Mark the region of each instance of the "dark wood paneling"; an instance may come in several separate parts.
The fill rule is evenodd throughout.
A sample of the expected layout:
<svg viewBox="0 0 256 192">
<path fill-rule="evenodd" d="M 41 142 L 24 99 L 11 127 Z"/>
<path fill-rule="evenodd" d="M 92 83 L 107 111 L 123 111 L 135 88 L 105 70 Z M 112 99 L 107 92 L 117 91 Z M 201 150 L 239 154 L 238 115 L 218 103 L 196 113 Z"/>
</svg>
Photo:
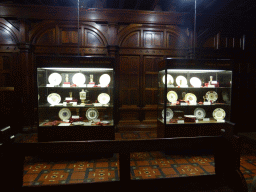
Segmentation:
<svg viewBox="0 0 256 192">
<path fill-rule="evenodd" d="M 185 21 L 189 15 L 188 13 L 168 12 L 154 12 L 148 11 L 126 10 L 119 10 L 97 9 L 89 9 L 83 8 L 85 9 L 80 9 L 79 15 L 80 21 L 103 22 L 116 23 L 120 22 L 121 23 L 136 23 L 163 24 L 167 24 L 182 25 Z M 70 21 L 72 20 L 77 21 L 78 17 L 77 10 L 76 8 L 58 7 L 50 6 L 31 6 L 9 5 L 0 5 L 0 17 L 5 17 L 22 16 L 22 18 L 40 19 L 47 20 L 65 20 Z"/>
<path fill-rule="evenodd" d="M 120 90 L 120 99 L 121 105 L 132 105 L 139 106 L 139 94 L 140 96 L 139 87 L 139 83 L 140 83 L 139 79 L 140 71 L 139 72 L 140 66 L 140 57 L 138 56 L 120 56 L 120 61 L 119 65 L 120 73 L 120 82 L 119 86 Z"/>
<path fill-rule="evenodd" d="M 163 43 L 164 41 L 163 36 L 163 32 L 159 31 L 160 32 L 148 31 L 144 31 L 144 47 L 153 47 L 158 48 L 163 47 Z"/>
<path fill-rule="evenodd" d="M 133 32 L 126 37 L 121 44 L 121 47 L 139 47 L 140 45 L 141 40 L 140 39 L 140 31 L 137 31 Z"/>
<path fill-rule="evenodd" d="M 55 38 L 56 36 L 56 32 L 55 28 L 51 28 L 53 29 L 49 29 L 44 32 L 40 37 L 37 42 L 37 44 L 46 45 L 52 45 L 57 43 L 55 42 L 57 42 Z"/>
</svg>

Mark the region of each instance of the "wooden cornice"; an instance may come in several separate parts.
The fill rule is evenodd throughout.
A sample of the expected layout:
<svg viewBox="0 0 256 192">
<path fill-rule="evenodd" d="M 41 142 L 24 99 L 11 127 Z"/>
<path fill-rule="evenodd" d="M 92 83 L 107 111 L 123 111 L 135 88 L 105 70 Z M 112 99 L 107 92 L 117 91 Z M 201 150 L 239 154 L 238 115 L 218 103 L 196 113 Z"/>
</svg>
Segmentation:
<svg viewBox="0 0 256 192">
<path fill-rule="evenodd" d="M 185 13 L 163 12 L 142 11 L 134 10 L 105 9 L 80 9 L 79 18 L 80 21 L 100 22 L 117 23 L 130 23 L 153 24 L 184 25 L 188 21 L 193 23 L 193 18 L 189 18 L 189 14 Z M 5 5 L 1 4 L 0 7 L 0 17 L 16 18 L 21 19 L 28 19 L 51 20 L 73 20 L 73 21 L 78 19 L 77 8 L 67 7 L 60 7 L 33 5 Z"/>
</svg>

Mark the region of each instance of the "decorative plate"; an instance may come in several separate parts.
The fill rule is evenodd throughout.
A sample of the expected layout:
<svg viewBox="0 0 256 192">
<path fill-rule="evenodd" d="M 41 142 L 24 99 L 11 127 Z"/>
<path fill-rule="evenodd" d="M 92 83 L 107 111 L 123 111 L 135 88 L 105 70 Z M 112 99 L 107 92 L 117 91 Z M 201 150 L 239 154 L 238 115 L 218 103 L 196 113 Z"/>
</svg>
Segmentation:
<svg viewBox="0 0 256 192">
<path fill-rule="evenodd" d="M 200 79 L 197 77 L 192 77 L 190 80 L 190 84 L 194 87 L 201 87 L 202 83 Z"/>
<path fill-rule="evenodd" d="M 54 73 L 50 74 L 50 76 L 48 78 L 49 83 L 52 85 L 59 85 L 62 81 L 62 76 L 58 73 Z"/>
<path fill-rule="evenodd" d="M 172 119 L 173 117 L 173 111 L 169 108 L 167 108 L 166 111 L 166 119 Z M 162 117 L 165 118 L 164 109 L 162 111 Z"/>
<path fill-rule="evenodd" d="M 187 86 L 187 79 L 183 76 L 178 76 L 176 79 L 176 81 L 177 85 L 182 87 L 183 86 Z"/>
<path fill-rule="evenodd" d="M 99 94 L 97 99 L 99 103 L 103 104 L 107 104 L 110 100 L 110 96 L 106 93 L 102 93 L 100 94 Z"/>
<path fill-rule="evenodd" d="M 173 77 L 169 74 L 167 74 L 167 81 L 168 83 L 166 84 L 173 84 L 174 82 L 174 81 Z M 162 79 L 162 80 L 165 85 L 165 74 Z"/>
<path fill-rule="evenodd" d="M 226 115 L 225 111 L 221 108 L 217 108 L 213 111 L 213 115 L 214 119 L 219 120 L 223 120 L 224 119 Z"/>
<path fill-rule="evenodd" d="M 195 115 L 197 119 L 201 119 L 205 118 L 206 114 L 205 110 L 202 108 L 196 108 L 194 111 L 194 115 Z"/>
<path fill-rule="evenodd" d="M 69 119 L 71 116 L 71 111 L 67 108 L 63 108 L 59 111 L 59 115 L 58 113 L 60 119 L 63 120 L 69 120 Z"/>
<path fill-rule="evenodd" d="M 75 76 L 72 77 L 73 84 L 75 84 L 79 86 L 85 85 L 84 84 L 86 80 L 86 78 L 84 74 L 81 73 L 77 73 L 73 75 Z"/>
<path fill-rule="evenodd" d="M 107 86 L 110 82 L 111 78 L 110 75 L 106 74 L 104 74 L 100 76 L 99 81 L 100 85 Z"/>
<path fill-rule="evenodd" d="M 61 99 L 60 95 L 56 93 L 52 93 L 48 95 L 47 100 L 51 105 L 58 105 L 56 104 L 60 103 Z"/>
<path fill-rule="evenodd" d="M 185 100 L 190 102 L 191 103 L 196 103 L 197 99 L 197 98 L 194 94 L 190 93 L 187 93 L 185 96 Z"/>
<path fill-rule="evenodd" d="M 169 91 L 167 94 L 167 98 L 169 102 L 176 102 L 178 98 L 177 93 L 174 91 Z"/>
<path fill-rule="evenodd" d="M 40 95 L 38 93 L 38 101 L 40 99 Z"/>
<path fill-rule="evenodd" d="M 86 118 L 89 120 L 94 120 L 98 118 L 99 114 L 98 110 L 95 108 L 89 108 L 88 110 L 87 108 L 86 114 Z"/>
<path fill-rule="evenodd" d="M 205 96 L 206 96 L 206 98 L 209 102 L 212 101 L 210 102 L 215 102 L 218 98 L 218 94 L 214 91 L 208 91 Z"/>
</svg>

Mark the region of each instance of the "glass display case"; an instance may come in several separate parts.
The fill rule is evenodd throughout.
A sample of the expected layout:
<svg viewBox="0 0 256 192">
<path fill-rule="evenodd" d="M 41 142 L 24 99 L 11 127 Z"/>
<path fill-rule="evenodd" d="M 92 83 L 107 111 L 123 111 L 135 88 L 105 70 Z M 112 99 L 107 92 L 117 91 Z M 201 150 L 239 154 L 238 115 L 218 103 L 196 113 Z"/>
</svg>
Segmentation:
<svg viewBox="0 0 256 192">
<path fill-rule="evenodd" d="M 115 135 L 115 102 L 114 59 L 107 57 L 37 57 L 37 70 L 38 110 L 38 137 L 39 141 L 68 141 L 81 140 L 113 140 Z"/>
<path fill-rule="evenodd" d="M 181 59 L 169 58 L 159 62 L 158 89 L 159 93 L 158 114 L 158 137 L 179 137 L 221 135 L 221 129 L 225 130 L 226 124 L 230 125 L 232 96 L 232 60 L 203 60 Z"/>
</svg>

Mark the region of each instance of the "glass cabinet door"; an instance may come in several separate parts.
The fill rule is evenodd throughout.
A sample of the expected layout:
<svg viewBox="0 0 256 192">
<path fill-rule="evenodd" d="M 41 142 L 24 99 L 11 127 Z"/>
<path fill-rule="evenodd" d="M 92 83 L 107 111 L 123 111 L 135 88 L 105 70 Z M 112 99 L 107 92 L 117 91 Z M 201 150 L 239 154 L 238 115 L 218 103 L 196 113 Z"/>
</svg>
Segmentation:
<svg viewBox="0 0 256 192">
<path fill-rule="evenodd" d="M 158 115 L 158 119 L 164 123 L 168 124 L 187 123 L 222 123 L 230 120 L 231 102 L 232 76 L 232 70 L 207 70 L 185 69 L 167 69 L 165 70 L 159 71 L 159 94 Z"/>
<path fill-rule="evenodd" d="M 114 73 L 113 68 L 79 68 L 43 67 L 37 69 L 38 106 L 38 115 L 39 127 L 50 126 L 96 126 L 98 125 L 113 126 L 114 122 L 113 118 L 114 88 Z"/>
</svg>

